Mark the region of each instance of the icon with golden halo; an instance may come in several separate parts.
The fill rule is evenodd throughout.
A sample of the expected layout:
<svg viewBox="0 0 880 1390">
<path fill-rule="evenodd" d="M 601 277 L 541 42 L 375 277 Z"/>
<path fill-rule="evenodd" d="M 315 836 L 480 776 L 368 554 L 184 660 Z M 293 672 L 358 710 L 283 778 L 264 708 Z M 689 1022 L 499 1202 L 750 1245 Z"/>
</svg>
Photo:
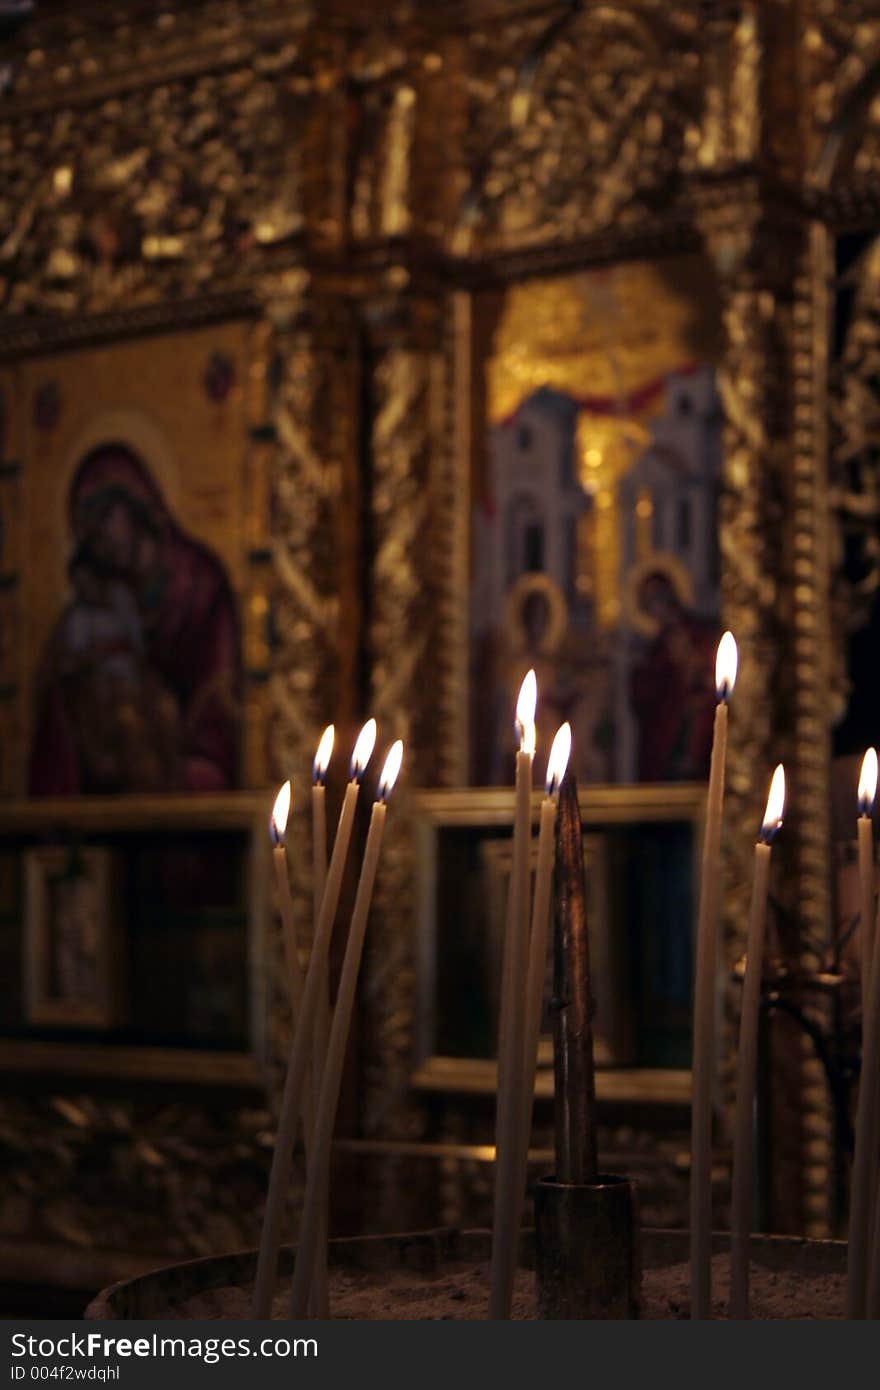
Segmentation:
<svg viewBox="0 0 880 1390">
<path fill-rule="evenodd" d="M 654 637 L 660 630 L 667 615 L 678 609 L 688 610 L 693 606 L 694 592 L 692 576 L 680 560 L 668 553 L 655 552 L 631 568 L 626 578 L 625 595 L 625 612 L 628 625 L 646 637 Z"/>
</svg>

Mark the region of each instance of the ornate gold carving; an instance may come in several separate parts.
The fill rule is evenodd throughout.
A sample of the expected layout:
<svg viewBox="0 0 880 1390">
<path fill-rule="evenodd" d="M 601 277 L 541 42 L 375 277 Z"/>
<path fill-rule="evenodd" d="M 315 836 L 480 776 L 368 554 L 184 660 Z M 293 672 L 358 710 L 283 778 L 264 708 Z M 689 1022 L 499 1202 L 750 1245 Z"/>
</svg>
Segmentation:
<svg viewBox="0 0 880 1390">
<path fill-rule="evenodd" d="M 416 102 L 416 93 L 410 86 L 401 86 L 395 91 L 388 127 L 388 143 L 382 182 L 381 213 L 381 231 L 384 236 L 400 236 L 406 233 L 410 224 L 409 201 L 411 153 Z"/>
<path fill-rule="evenodd" d="M 347 385 L 339 365 L 338 340 L 316 310 L 310 284 L 300 275 L 272 288 L 272 308 L 277 324 L 273 355 L 279 375 L 271 407 L 275 444 L 271 506 L 272 627 L 273 639 L 267 715 L 268 765 L 275 782 L 292 776 L 299 804 L 300 832 L 288 837 L 288 854 L 297 920 L 306 939 L 311 921 L 311 850 L 306 789 L 310 783 L 312 759 L 322 730 L 339 709 L 339 595 L 338 514 L 341 497 L 342 455 L 351 421 L 338 395 Z M 276 1011 L 278 1058 L 286 1056 L 286 997 L 278 997 Z M 280 937 L 275 937 L 275 978 L 284 996 Z M 342 331 L 343 317 L 339 313 L 337 331 Z"/>
<path fill-rule="evenodd" d="M 805 110 L 810 181 L 821 188 L 835 185 L 845 199 L 857 192 L 857 186 L 875 176 L 880 158 L 880 115 L 875 98 L 877 89 L 877 66 L 880 61 L 880 17 L 872 0 L 852 0 L 844 6 L 827 0 L 811 0 L 804 34 L 802 55 L 806 79 Z"/>
<path fill-rule="evenodd" d="M 852 632 L 866 623 L 880 583 L 880 545 L 877 530 L 880 513 L 880 489 L 876 469 L 877 450 L 880 446 L 880 423 L 877 416 L 876 368 L 880 337 L 877 296 L 880 283 L 880 252 L 877 241 L 870 243 L 848 274 L 854 307 L 830 385 L 832 490 L 829 496 L 839 520 L 834 593 L 835 612 L 841 634 Z M 849 693 L 843 642 L 836 647 L 835 693 L 841 707 Z M 844 544 L 859 547 L 861 576 L 847 583 L 842 569 Z"/>
<path fill-rule="evenodd" d="M 670 186 L 690 166 L 698 140 L 701 102 L 697 37 L 692 14 L 683 6 L 673 11 L 655 4 L 580 6 L 562 21 L 558 12 L 513 20 L 479 37 L 469 83 L 472 110 L 465 159 L 471 170 L 470 187 L 461 209 L 456 246 L 464 249 L 468 227 L 472 249 L 571 240 L 613 225 L 618 232 L 649 219 L 651 206 L 668 199 Z"/>
<path fill-rule="evenodd" d="M 14 72 L 1 117 L 0 348 L 7 357 L 55 344 L 255 313 L 267 340 L 254 350 L 251 423 L 256 430 L 252 516 L 272 507 L 271 558 L 253 561 L 250 584 L 255 654 L 271 616 L 271 678 L 250 712 L 250 738 L 267 741 L 267 773 L 304 779 L 329 706 L 353 699 L 336 645 L 341 630 L 339 520 L 355 415 L 344 303 L 357 298 L 380 321 L 372 429 L 373 487 L 366 499 L 374 545 L 370 647 L 373 705 L 385 735 L 407 740 L 406 776 L 416 784 L 460 780 L 459 695 L 465 679 L 469 415 L 452 407 L 470 391 L 468 296 L 448 292 L 477 278 L 565 269 L 626 254 L 654 255 L 705 240 L 723 288 L 726 347 L 721 383 L 728 415 L 722 538 L 724 606 L 744 653 L 732 724 L 726 960 L 741 947 L 752 837 L 781 728 L 799 812 L 786 828 L 793 910 L 817 940 L 827 928 L 827 539 L 824 520 L 822 292 L 830 258 L 820 230 L 781 271 L 789 243 L 768 225 L 773 173 L 743 174 L 772 141 L 762 114 L 774 41 L 765 6 L 744 0 L 711 13 L 684 0 L 575 6 L 471 3 L 386 18 L 375 30 L 291 0 L 211 0 L 198 4 L 53 8 L 3 48 Z M 219 1126 L 202 1110 L 182 1137 L 177 1110 L 72 1099 L 70 1109 L 5 1102 L 0 1127 L 16 1155 L 3 1228 L 92 1245 L 122 1219 L 120 1242 L 181 1254 L 252 1242 L 267 1153 L 264 1113 L 236 1111 Z M 869 186 L 880 163 L 880 128 L 866 83 L 880 46 L 880 23 L 873 0 L 802 5 L 800 103 L 815 185 L 829 169 L 839 221 L 878 203 Z M 421 1127 L 408 1095 L 413 1002 L 412 867 L 402 796 L 392 811 L 365 976 L 364 1117 L 369 1134 L 411 1135 Z M 807 1219 L 820 1231 L 828 1168 L 827 1098 L 808 1059 L 800 1073 Z M 107 1157 L 107 1134 L 115 1153 L 107 1202 L 91 1216 L 71 1198 L 70 1173 Z M 389 329 L 383 295 L 410 282 L 417 309 Z M 452 247 L 442 288 L 409 247 Z M 350 259 L 315 273 L 316 249 L 336 246 L 347 227 L 355 248 Z M 306 840 L 293 849 L 299 912 L 309 920 Z M 273 1007 L 275 1053 L 284 1046 L 286 1004 L 279 989 Z M 449 303 L 446 364 L 434 339 L 434 316 Z M 791 548 L 778 546 L 780 496 L 791 515 Z M 157 1218 L 130 1208 L 132 1174 Z M 19 1146 L 22 1132 L 41 1135 L 36 1165 Z M 381 1213 L 393 1223 L 394 1195 L 387 1180 Z M 391 239 L 404 245 L 387 275 Z"/>
<path fill-rule="evenodd" d="M 309 19 L 310 7 L 304 0 L 215 0 L 197 6 L 179 0 L 158 8 L 150 3 L 105 5 L 97 9 L 67 5 L 22 26 L 16 37 L 4 46 L 4 56 L 11 68 L 7 103 L 29 111 L 41 106 L 56 106 L 66 100 L 86 101 L 133 87 L 135 82 L 147 83 L 191 75 L 210 68 L 249 64 L 270 73 L 283 68 L 289 43 Z"/>
<path fill-rule="evenodd" d="M 726 345 L 719 383 L 725 414 L 724 482 L 720 519 L 724 621 L 735 631 L 740 650 L 740 670 L 732 713 L 728 780 L 724 930 L 725 956 L 729 969 L 743 950 L 755 829 L 773 765 L 783 759 L 789 769 L 791 813 L 780 848 L 786 869 L 776 892 L 798 928 L 782 942 L 791 966 L 815 971 L 830 934 L 830 784 L 827 740 L 830 732 L 827 487 L 822 446 L 822 398 L 815 369 L 824 319 L 816 288 L 822 281 L 803 228 L 772 220 L 757 184 L 735 205 L 708 189 L 700 207 L 700 224 L 721 284 Z M 817 1077 L 815 1060 L 797 1036 L 786 1047 L 801 1063 L 785 1084 L 799 1088 L 805 1124 L 824 1131 L 827 1154 L 831 1153 L 828 1099 Z M 803 1217 L 813 1234 L 830 1233 L 830 1165 L 802 1167 Z M 791 371 L 793 462 L 781 428 L 771 431 L 771 423 L 785 418 L 785 371 Z M 736 998 L 723 1049 L 725 1094 L 730 1102 Z M 794 563 L 780 565 L 781 518 Z M 780 246 L 802 250 L 786 269 Z M 786 1219 L 798 1220 L 794 1198 Z"/>
<path fill-rule="evenodd" d="M 232 67 L 132 90 L 124 96 L 84 106 L 6 111 L 0 124 L 0 147 L 4 168 L 0 215 L 5 232 L 0 251 L 0 306 L 6 316 L 96 314 L 124 304 L 130 308 L 212 293 L 253 281 L 272 249 L 296 241 L 304 226 L 299 145 L 290 138 L 283 85 L 295 71 L 298 52 L 290 46 L 284 63 L 270 74 L 251 66 Z"/>
<path fill-rule="evenodd" d="M 739 15 L 735 15 L 735 7 L 718 7 L 721 12 L 709 15 L 703 59 L 705 66 L 705 103 L 696 161 L 702 170 L 717 170 L 753 161 L 758 154 L 761 132 L 761 105 L 759 97 L 759 80 L 763 55 L 759 32 L 757 6 L 744 5 Z"/>
<path fill-rule="evenodd" d="M 429 784 L 436 779 L 438 748 L 434 701 L 427 694 L 438 657 L 432 569 L 435 479 L 439 448 L 435 433 L 436 403 L 442 400 L 442 356 L 437 352 L 397 340 L 383 352 L 375 374 L 376 405 L 373 429 L 372 521 L 374 537 L 371 705 L 384 739 L 404 739 L 406 781 L 413 786 Z M 396 1138 L 417 1137 L 423 1122 L 410 1092 L 415 995 L 413 918 L 415 889 L 411 840 L 402 785 L 399 804 L 390 808 L 383 863 L 370 929 L 364 988 L 364 1121 L 367 1134 Z M 393 1209 L 393 1184 L 385 1184 L 377 1200 Z"/>
</svg>

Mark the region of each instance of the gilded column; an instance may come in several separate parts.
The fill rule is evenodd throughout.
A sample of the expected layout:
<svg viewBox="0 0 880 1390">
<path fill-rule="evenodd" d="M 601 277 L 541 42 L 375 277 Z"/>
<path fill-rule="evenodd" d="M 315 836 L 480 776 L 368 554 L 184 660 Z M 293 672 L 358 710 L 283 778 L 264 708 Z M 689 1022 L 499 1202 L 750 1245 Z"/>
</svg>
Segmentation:
<svg viewBox="0 0 880 1390">
<path fill-rule="evenodd" d="M 420 1131 L 420 1114 L 411 1101 L 412 1032 L 415 1004 L 415 975 L 411 926 L 415 913 L 414 868 L 405 799 L 407 789 L 436 783 L 439 761 L 437 607 L 439 552 L 433 527 L 442 447 L 443 359 L 431 306 L 398 304 L 386 312 L 374 346 L 370 443 L 371 482 L 369 505 L 372 550 L 369 643 L 371 663 L 371 709 L 376 715 L 384 744 L 398 736 L 405 742 L 405 775 L 400 799 L 389 816 L 383 866 L 376 894 L 364 983 L 364 1120 L 366 1132 L 389 1138 L 411 1137 Z M 394 1193 L 388 1190 L 389 1209 L 393 1209 Z"/>
<path fill-rule="evenodd" d="M 302 831 L 289 837 L 288 850 L 298 923 L 311 924 L 311 856 L 307 808 L 313 756 L 323 727 L 332 720 L 346 725 L 350 700 L 341 653 L 340 625 L 349 568 L 342 555 L 344 481 L 351 454 L 353 367 L 345 347 L 345 312 L 343 306 L 319 299 L 305 271 L 291 269 L 264 287 L 264 300 L 274 328 L 274 348 L 269 371 L 265 433 L 271 443 L 272 457 L 267 489 L 270 514 L 270 579 L 267 625 L 270 654 L 266 722 L 268 772 L 274 785 L 292 777 L 294 788 L 294 816 Z M 282 989 L 274 989 L 277 1017 L 287 1015 Z M 276 982 L 284 980 L 280 968 L 272 973 Z M 280 965 L 280 945 L 276 942 L 276 963 Z"/>
</svg>

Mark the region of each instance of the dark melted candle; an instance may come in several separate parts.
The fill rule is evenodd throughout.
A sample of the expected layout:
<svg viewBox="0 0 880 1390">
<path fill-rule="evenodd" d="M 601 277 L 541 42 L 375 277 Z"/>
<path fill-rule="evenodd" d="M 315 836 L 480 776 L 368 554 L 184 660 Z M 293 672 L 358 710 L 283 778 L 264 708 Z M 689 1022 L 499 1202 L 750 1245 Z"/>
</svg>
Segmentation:
<svg viewBox="0 0 880 1390">
<path fill-rule="evenodd" d="M 554 956 L 554 1052 L 556 1180 L 562 1182 L 593 1183 L 597 1176 L 597 1148 L 595 1118 L 595 1077 L 592 1028 L 593 1006 L 590 966 L 583 843 L 576 781 L 569 769 L 561 785 L 556 826 Z"/>
</svg>

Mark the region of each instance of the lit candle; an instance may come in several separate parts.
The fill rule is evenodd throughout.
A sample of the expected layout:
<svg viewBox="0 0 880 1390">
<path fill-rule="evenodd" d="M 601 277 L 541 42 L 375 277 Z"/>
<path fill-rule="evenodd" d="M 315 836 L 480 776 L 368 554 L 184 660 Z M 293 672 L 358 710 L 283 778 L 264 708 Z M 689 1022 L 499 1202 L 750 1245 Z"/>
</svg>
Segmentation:
<svg viewBox="0 0 880 1390">
<path fill-rule="evenodd" d="M 520 744 L 516 759 L 516 790 L 511 869 L 503 954 L 498 1057 L 495 1177 L 489 1318 L 508 1318 L 512 1299 L 512 1275 L 518 1253 L 519 1213 L 513 1210 L 516 1179 L 516 1141 L 520 1126 L 523 1055 L 523 1025 L 528 947 L 530 876 L 532 766 L 535 749 L 535 719 L 537 695 L 536 673 L 531 669 L 523 680 L 518 697 L 516 715 Z"/>
<path fill-rule="evenodd" d="M 281 1103 L 257 1264 L 252 1314 L 257 1320 L 270 1317 L 276 1279 L 283 1213 L 289 1182 L 293 1147 L 302 1101 L 303 1087 L 312 1050 L 319 991 L 338 903 L 345 863 L 350 842 L 361 778 L 374 749 L 377 723 L 371 718 L 360 732 L 352 757 L 351 776 L 343 801 L 303 991 L 302 1003 L 294 1034 Z"/>
<path fill-rule="evenodd" d="M 302 1004 L 303 982 L 295 928 L 286 849 L 286 832 L 291 804 L 291 783 L 287 780 L 279 790 L 270 819 L 270 835 L 273 845 L 273 859 L 274 863 L 291 1008 L 292 1023 L 294 1027 Z M 314 1099 L 318 1092 L 318 1086 L 307 1078 L 303 1096 L 303 1133 L 307 1170 L 311 1161 L 314 1139 Z"/>
<path fill-rule="evenodd" d="M 874 889 L 875 885 L 873 831 L 872 814 L 878 779 L 878 757 L 875 749 L 871 747 L 866 752 L 862 762 L 858 790 L 858 859 L 860 902 L 859 946 L 860 962 L 862 1015 L 864 1026 L 874 929 Z"/>
<path fill-rule="evenodd" d="M 302 1224 L 298 1243 L 292 1294 L 291 1317 L 300 1318 L 306 1316 L 321 1215 L 321 1195 L 325 1187 L 344 1062 L 369 911 L 378 866 L 387 808 L 387 800 L 397 779 L 403 756 L 403 742 L 397 741 L 389 751 L 380 779 L 371 818 L 335 1005 L 316 1118 L 314 1162 L 308 1173 Z"/>
<path fill-rule="evenodd" d="M 720 851 L 728 722 L 728 702 L 735 683 L 738 657 L 736 643 L 731 632 L 725 632 L 719 643 L 716 660 L 716 686 L 717 698 L 703 844 L 697 935 L 692 1053 L 692 1112 L 690 1212 L 691 1228 L 691 1317 L 703 1320 L 711 1316 L 711 1223 L 712 1097 L 714 1050 L 715 972 L 721 862 Z"/>
<path fill-rule="evenodd" d="M 317 931 L 327 872 L 326 815 L 326 775 L 335 740 L 335 728 L 331 723 L 323 732 L 314 758 L 312 793 L 313 905 L 313 937 Z M 327 1273 L 328 1205 L 329 1195 L 326 1186 L 320 1197 L 321 1215 L 314 1267 L 310 1311 L 318 1318 L 329 1318 Z M 319 985 L 315 1019 L 312 1086 L 314 1096 L 319 1097 L 322 1073 L 329 1037 L 329 963 L 326 957 L 321 963 L 322 977 Z"/>
<path fill-rule="evenodd" d="M 520 1127 L 516 1143 L 517 1168 L 512 1191 L 511 1224 L 517 1233 L 525 1194 L 532 1109 L 546 974 L 549 920 L 554 854 L 554 831 L 560 787 L 568 765 L 571 747 L 571 727 L 566 721 L 558 730 L 552 745 L 547 767 L 544 798 L 541 805 L 536 872 L 528 950 L 528 964 L 523 1029 L 523 1061 Z M 515 1280 L 519 1240 L 514 1239 L 507 1248 L 512 1265 L 506 1286 L 512 1291 Z"/>
<path fill-rule="evenodd" d="M 731 1262 L 729 1318 L 744 1319 L 749 1317 L 749 1265 L 753 1199 L 753 1119 L 757 1066 L 759 1015 L 770 863 L 772 842 L 782 822 L 785 796 L 784 770 L 781 764 L 775 770 L 771 783 L 764 818 L 755 848 L 754 870 L 740 1020 L 732 1181 Z"/>
<path fill-rule="evenodd" d="M 877 1156 L 880 1127 L 878 1123 L 878 1105 L 880 1094 L 880 948 L 868 949 L 870 969 L 866 978 L 864 953 L 866 935 L 863 931 L 863 980 L 865 987 L 862 1017 L 862 1056 L 856 1116 L 854 1157 L 852 1166 L 848 1242 L 846 1313 L 851 1320 L 880 1317 L 880 1231 L 876 1230 L 877 1218 L 874 1204 L 880 1196 L 877 1180 Z M 875 755 L 868 770 L 867 805 L 871 805 L 876 789 L 877 761 Z M 872 1254 L 872 1226 L 875 1230 Z"/>
<path fill-rule="evenodd" d="M 331 724 L 323 731 L 315 756 L 313 766 L 312 808 L 313 848 L 313 923 L 317 926 L 327 873 L 326 820 L 326 776 L 335 741 L 335 727 Z"/>
<path fill-rule="evenodd" d="M 273 858 L 282 927 L 283 946 L 288 978 L 288 990 L 293 1013 L 298 1009 L 302 988 L 302 978 L 298 955 L 289 882 L 286 848 L 286 830 L 292 798 L 291 782 L 287 780 L 279 790 L 270 817 L 270 839 L 273 849 Z"/>
</svg>

